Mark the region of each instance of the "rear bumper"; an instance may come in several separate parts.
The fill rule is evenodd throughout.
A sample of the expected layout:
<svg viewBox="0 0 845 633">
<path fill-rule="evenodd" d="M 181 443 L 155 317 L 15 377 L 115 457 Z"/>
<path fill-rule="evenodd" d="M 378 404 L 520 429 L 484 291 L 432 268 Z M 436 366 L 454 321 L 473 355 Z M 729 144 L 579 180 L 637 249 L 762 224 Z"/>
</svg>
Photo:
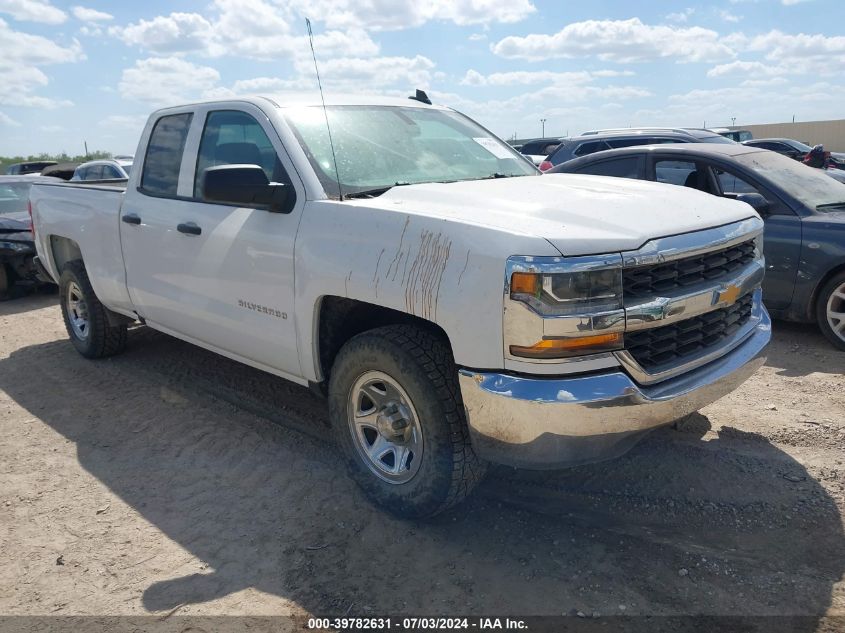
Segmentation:
<svg viewBox="0 0 845 633">
<path fill-rule="evenodd" d="M 694 370 L 650 386 L 639 385 L 621 370 L 570 378 L 540 378 L 460 369 L 459 379 L 474 449 L 482 457 L 490 461 L 524 468 L 553 469 L 612 458 L 624 453 L 648 430 L 675 421 L 711 403 L 732 391 L 753 374 L 765 361 L 764 350 L 771 337 L 771 322 L 764 308 L 761 317 L 749 338 L 726 355 Z"/>
</svg>

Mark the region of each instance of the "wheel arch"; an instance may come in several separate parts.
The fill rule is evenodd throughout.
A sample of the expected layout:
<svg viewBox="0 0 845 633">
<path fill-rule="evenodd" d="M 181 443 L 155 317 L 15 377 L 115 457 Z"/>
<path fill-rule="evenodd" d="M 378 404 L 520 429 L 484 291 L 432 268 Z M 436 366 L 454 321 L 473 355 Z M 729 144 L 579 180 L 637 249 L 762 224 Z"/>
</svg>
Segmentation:
<svg viewBox="0 0 845 633">
<path fill-rule="evenodd" d="M 393 309 L 359 300 L 331 295 L 322 296 L 315 311 L 315 321 L 313 325 L 314 357 L 316 362 L 317 384 L 322 386 L 327 384 L 335 358 L 345 343 L 354 336 L 363 332 L 387 325 L 413 324 L 441 336 L 452 350 L 448 334 L 442 327 L 432 321 Z"/>
<path fill-rule="evenodd" d="M 50 235 L 49 239 L 50 249 L 50 255 L 55 271 L 54 279 L 59 279 L 65 265 L 70 261 L 79 260 L 84 263 L 84 259 L 80 248 L 77 242 L 69 238 L 55 235 Z"/>
<path fill-rule="evenodd" d="M 845 272 L 845 262 L 841 262 L 826 272 L 817 283 L 813 289 L 810 300 L 805 311 L 806 317 L 810 320 L 815 321 L 817 317 L 816 307 L 821 291 L 830 280 L 835 276 L 841 273 Z"/>
</svg>

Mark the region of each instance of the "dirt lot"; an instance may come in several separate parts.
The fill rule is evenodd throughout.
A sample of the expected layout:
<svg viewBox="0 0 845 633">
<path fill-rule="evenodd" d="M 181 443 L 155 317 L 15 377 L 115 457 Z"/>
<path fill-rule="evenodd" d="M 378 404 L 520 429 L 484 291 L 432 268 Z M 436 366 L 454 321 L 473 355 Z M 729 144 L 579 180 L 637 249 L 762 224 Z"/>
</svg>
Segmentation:
<svg viewBox="0 0 845 633">
<path fill-rule="evenodd" d="M 0 304 L 0 614 L 165 614 L 178 607 L 178 614 L 569 614 L 744 614 L 845 615 L 845 451 L 845 353 L 833 351 L 814 329 L 778 323 L 768 363 L 741 390 L 673 428 L 656 431 L 620 460 L 550 474 L 496 468 L 471 501 L 429 523 L 401 522 L 371 507 L 346 476 L 326 437 L 324 405 L 308 391 L 141 327 L 131 331 L 126 355 L 96 363 L 81 358 L 68 343 L 54 297 L 32 297 Z"/>
</svg>

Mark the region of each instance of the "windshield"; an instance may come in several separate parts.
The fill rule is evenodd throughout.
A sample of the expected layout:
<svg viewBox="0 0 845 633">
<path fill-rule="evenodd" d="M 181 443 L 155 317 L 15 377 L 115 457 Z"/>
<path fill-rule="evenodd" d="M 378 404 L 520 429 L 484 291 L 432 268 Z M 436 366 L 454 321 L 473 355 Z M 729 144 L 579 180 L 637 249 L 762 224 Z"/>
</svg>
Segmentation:
<svg viewBox="0 0 845 633">
<path fill-rule="evenodd" d="M 795 149 L 796 149 L 805 153 L 809 153 L 813 148 L 801 142 L 794 140 L 788 140 L 784 142 Z"/>
<path fill-rule="evenodd" d="M 825 174 L 823 170 L 810 167 L 776 152 L 766 151 L 759 151 L 733 156 L 737 161 L 772 181 L 796 199 L 813 209 L 826 205 L 845 204 L 845 185 Z"/>
<path fill-rule="evenodd" d="M 327 110 L 336 157 L 338 174 L 344 195 L 389 188 L 396 185 L 481 179 L 494 177 L 539 175 L 538 171 L 520 154 L 466 117 L 453 111 L 397 106 L 329 106 Z M 338 197 L 338 185 L 322 106 L 285 109 L 284 115 L 330 197 Z"/>
<path fill-rule="evenodd" d="M 32 182 L 19 182 L 17 183 L 0 183 L 0 215 L 23 212 L 27 211 L 29 192 Z"/>
</svg>

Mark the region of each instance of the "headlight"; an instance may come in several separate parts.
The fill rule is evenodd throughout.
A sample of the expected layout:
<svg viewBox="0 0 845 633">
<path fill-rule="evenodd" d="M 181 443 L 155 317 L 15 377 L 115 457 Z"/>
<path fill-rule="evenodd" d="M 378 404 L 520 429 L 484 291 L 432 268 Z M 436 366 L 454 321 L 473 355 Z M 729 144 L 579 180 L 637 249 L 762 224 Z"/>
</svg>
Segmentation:
<svg viewBox="0 0 845 633">
<path fill-rule="evenodd" d="M 537 359 L 556 359 L 621 349 L 623 345 L 624 318 L 621 256 L 617 254 L 596 257 L 554 258 L 513 258 L 509 261 L 508 295 L 511 300 L 523 303 L 539 316 L 543 325 L 543 334 L 524 342 L 526 332 L 519 334 L 516 327 L 506 328 L 513 335 L 508 343 L 508 350 L 512 356 Z"/>
<path fill-rule="evenodd" d="M 598 312 L 622 308 L 622 284 L 621 269 L 607 269 L 603 270 L 556 273 L 513 272 L 511 278 L 510 297 L 514 300 L 525 302 L 542 316 L 561 316 L 574 314 Z"/>
</svg>

